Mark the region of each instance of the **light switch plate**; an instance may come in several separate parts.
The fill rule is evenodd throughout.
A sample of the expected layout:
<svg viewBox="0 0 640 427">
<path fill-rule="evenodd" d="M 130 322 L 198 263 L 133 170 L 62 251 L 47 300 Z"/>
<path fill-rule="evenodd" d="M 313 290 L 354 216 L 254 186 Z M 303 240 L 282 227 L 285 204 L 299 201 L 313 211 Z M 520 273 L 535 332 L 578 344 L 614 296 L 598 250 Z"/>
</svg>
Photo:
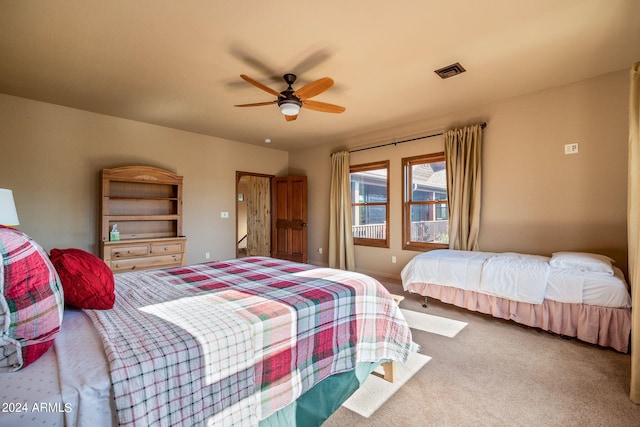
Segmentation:
<svg viewBox="0 0 640 427">
<path fill-rule="evenodd" d="M 573 143 L 569 144 L 565 144 L 565 154 L 577 154 L 578 152 L 578 143 Z"/>
</svg>

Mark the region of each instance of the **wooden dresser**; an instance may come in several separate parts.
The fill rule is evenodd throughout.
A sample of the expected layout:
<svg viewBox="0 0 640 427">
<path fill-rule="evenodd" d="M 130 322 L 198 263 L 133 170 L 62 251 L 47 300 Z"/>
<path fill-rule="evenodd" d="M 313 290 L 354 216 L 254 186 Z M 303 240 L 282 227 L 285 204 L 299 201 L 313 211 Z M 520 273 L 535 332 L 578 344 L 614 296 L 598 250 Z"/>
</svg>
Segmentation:
<svg viewBox="0 0 640 427">
<path fill-rule="evenodd" d="M 185 265 L 186 237 L 182 236 L 182 177 L 166 170 L 147 166 L 130 166 L 102 170 L 101 225 L 101 256 L 114 272 L 119 272 Z M 116 224 L 119 232 L 119 240 L 110 240 L 110 232 Z"/>
</svg>

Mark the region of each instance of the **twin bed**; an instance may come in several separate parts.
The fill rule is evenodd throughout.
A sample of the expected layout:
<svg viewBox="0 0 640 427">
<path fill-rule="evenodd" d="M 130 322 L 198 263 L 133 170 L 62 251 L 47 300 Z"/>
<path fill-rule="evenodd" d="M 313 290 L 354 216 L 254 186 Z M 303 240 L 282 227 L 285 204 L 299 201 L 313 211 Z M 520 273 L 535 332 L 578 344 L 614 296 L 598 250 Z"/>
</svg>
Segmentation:
<svg viewBox="0 0 640 427">
<path fill-rule="evenodd" d="M 448 250 L 432 250 L 418 255 L 405 266 L 401 273 L 404 290 L 425 296 L 425 307 L 427 298 L 434 298 L 444 302 L 569 337 L 575 337 L 586 342 L 612 348 L 623 353 L 628 352 L 631 326 L 631 301 L 628 286 L 620 269 L 612 265 L 612 260 L 602 255 L 573 252 L 559 252 L 550 257 L 512 253 L 500 253 Z"/>
<path fill-rule="evenodd" d="M 319 425 L 336 410 L 380 363 L 403 362 L 417 349 L 408 326 L 388 291 L 376 280 L 361 274 L 262 257 L 240 259 L 157 270 L 115 274 L 115 304 L 111 309 L 95 310 L 65 308 L 63 319 L 51 348 L 29 364 L 18 364 L 16 372 L 1 372 L 0 425 L 131 426 L 220 425 L 300 426 Z M 4 310 L 13 308 L 11 289 L 24 285 L 18 276 L 29 270 L 12 268 L 5 253 L 4 266 Z M 22 242 L 8 256 L 21 258 Z M 3 339 L 14 331 L 4 325 Z"/>
</svg>

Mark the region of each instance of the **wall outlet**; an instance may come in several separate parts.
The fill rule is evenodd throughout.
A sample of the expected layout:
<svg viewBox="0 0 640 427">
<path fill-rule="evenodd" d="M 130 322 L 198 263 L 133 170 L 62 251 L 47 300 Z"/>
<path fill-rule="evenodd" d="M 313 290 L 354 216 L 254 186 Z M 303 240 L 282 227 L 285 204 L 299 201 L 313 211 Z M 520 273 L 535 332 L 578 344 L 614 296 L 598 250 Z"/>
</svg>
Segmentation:
<svg viewBox="0 0 640 427">
<path fill-rule="evenodd" d="M 229 218 L 229 212 L 220 212 L 220 217 L 223 218 Z"/>
<path fill-rule="evenodd" d="M 578 152 L 578 143 L 573 143 L 569 144 L 565 144 L 565 154 L 577 154 Z"/>
<path fill-rule="evenodd" d="M 394 265 L 397 261 L 396 256 L 392 256 L 391 259 L 391 261 Z"/>
<path fill-rule="evenodd" d="M 323 252 L 323 248 L 319 247 L 321 248 L 318 248 L 318 253 L 322 254 Z"/>
<path fill-rule="evenodd" d="M 210 259 L 210 254 L 211 253 L 207 252 L 205 254 L 205 259 Z"/>
</svg>

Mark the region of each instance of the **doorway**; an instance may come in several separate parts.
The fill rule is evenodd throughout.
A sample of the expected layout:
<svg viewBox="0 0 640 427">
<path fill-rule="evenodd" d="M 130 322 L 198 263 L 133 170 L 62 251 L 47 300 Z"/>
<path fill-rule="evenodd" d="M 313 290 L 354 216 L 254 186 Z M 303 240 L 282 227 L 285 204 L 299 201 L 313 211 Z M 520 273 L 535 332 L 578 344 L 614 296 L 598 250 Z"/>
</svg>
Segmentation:
<svg viewBox="0 0 640 427">
<path fill-rule="evenodd" d="M 254 173 L 236 171 L 236 258 L 251 256 L 271 256 L 271 181 L 274 176 Z"/>
</svg>

